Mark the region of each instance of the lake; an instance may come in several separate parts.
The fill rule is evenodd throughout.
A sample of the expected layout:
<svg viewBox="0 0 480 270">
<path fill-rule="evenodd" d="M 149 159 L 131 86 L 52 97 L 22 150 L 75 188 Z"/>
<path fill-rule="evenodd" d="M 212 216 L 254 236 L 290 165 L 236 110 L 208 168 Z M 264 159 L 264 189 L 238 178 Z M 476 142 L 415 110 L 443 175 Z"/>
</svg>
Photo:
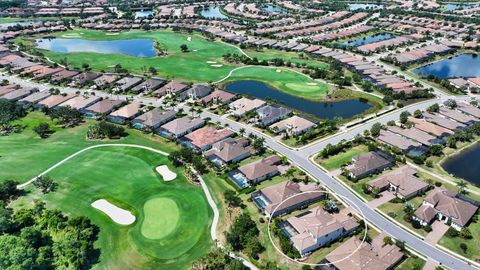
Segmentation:
<svg viewBox="0 0 480 270">
<path fill-rule="evenodd" d="M 398 36 L 393 34 L 387 33 L 377 33 L 379 34 L 375 34 L 368 36 L 352 40 L 344 42 L 340 44 L 341 46 L 350 47 L 355 47 L 380 41 L 390 39 Z"/>
<path fill-rule="evenodd" d="M 270 4 L 268 4 L 264 6 L 263 5 L 262 10 L 268 13 L 275 13 L 286 14 L 289 12 L 277 6 Z"/>
<path fill-rule="evenodd" d="M 285 93 L 262 82 L 251 80 L 240 80 L 225 85 L 224 89 L 229 92 L 237 94 L 243 94 L 248 96 L 265 100 L 269 99 L 275 101 L 288 107 L 314 116 L 321 119 L 331 119 L 337 116 L 347 119 L 359 114 L 374 106 L 366 102 L 356 99 L 328 102 L 307 100 L 291 95 Z"/>
<path fill-rule="evenodd" d="M 349 4 L 348 6 L 349 10 L 354 11 L 354 10 L 363 9 L 383 9 L 384 7 L 384 5 L 370 4 Z"/>
<path fill-rule="evenodd" d="M 413 70 L 414 73 L 424 77 L 431 75 L 444 79 L 456 77 L 480 77 L 480 57 L 476 54 L 463 54 L 457 56 L 435 62 Z"/>
<path fill-rule="evenodd" d="M 460 153 L 449 158 L 442 164 L 443 169 L 447 172 L 457 177 L 464 179 L 477 186 L 480 187 L 480 143 L 476 143 L 475 145 L 470 147 L 465 150 L 461 151 Z"/>
<path fill-rule="evenodd" d="M 220 7 L 218 6 L 208 6 L 210 7 L 201 10 L 200 13 L 201 16 L 206 18 L 215 19 L 228 19 L 229 17 L 225 15 L 220 12 Z"/>
<path fill-rule="evenodd" d="M 151 16 L 155 15 L 153 14 L 155 13 L 151 10 L 141 10 L 143 11 L 139 11 L 135 12 L 135 19 L 139 18 L 143 18 Z"/>
<path fill-rule="evenodd" d="M 479 7 L 480 5 L 468 4 L 445 4 L 444 7 L 446 11 L 453 11 L 463 9 L 468 9 L 472 8 Z"/>
<path fill-rule="evenodd" d="M 148 58 L 155 57 L 157 54 L 154 48 L 154 42 L 150 39 L 133 39 L 121 40 L 99 41 L 81 39 L 59 38 L 54 39 L 37 39 L 37 48 L 43 49 L 55 52 L 61 53 L 84 52 L 90 52 L 106 54 L 123 54 L 138 57 L 144 57 Z"/>
</svg>

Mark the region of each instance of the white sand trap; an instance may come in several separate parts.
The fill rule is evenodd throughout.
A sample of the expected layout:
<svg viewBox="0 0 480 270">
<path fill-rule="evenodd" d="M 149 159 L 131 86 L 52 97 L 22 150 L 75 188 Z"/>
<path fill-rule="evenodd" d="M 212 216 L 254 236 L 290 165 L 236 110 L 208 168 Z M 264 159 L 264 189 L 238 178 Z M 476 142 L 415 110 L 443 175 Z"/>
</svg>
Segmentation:
<svg viewBox="0 0 480 270">
<path fill-rule="evenodd" d="M 224 65 L 220 64 L 213 64 L 215 65 L 211 65 L 211 67 L 221 67 Z"/>
<path fill-rule="evenodd" d="M 129 225 L 135 222 L 136 219 L 134 215 L 132 215 L 130 211 L 125 210 L 114 205 L 104 199 L 101 199 L 96 201 L 91 204 L 92 206 L 93 207 L 101 211 L 107 215 L 115 222 L 118 224 L 123 225 Z"/>
<path fill-rule="evenodd" d="M 199 51 L 195 49 L 192 51 L 196 52 Z"/>
<path fill-rule="evenodd" d="M 188 38 L 187 36 L 187 41 L 191 41 L 192 39 L 193 38 L 189 36 Z"/>
<path fill-rule="evenodd" d="M 308 85 L 313 85 L 311 86 L 319 85 L 316 83 L 305 83 Z"/>
<path fill-rule="evenodd" d="M 174 180 L 177 176 L 177 174 L 173 172 L 165 165 L 161 165 L 161 166 L 156 167 L 156 171 L 163 177 L 164 181 L 170 181 Z"/>
<path fill-rule="evenodd" d="M 282 71 L 279 69 L 277 69 L 276 72 L 280 73 Z"/>
<path fill-rule="evenodd" d="M 112 36 L 117 35 L 119 35 L 119 33 L 106 33 L 106 35 Z"/>
<path fill-rule="evenodd" d="M 214 61 L 206 61 L 206 63 L 211 64 L 215 64 L 218 62 Z"/>
<path fill-rule="evenodd" d="M 80 35 L 74 34 L 64 34 L 66 35 L 62 35 L 62 37 L 69 38 L 80 38 Z"/>
</svg>

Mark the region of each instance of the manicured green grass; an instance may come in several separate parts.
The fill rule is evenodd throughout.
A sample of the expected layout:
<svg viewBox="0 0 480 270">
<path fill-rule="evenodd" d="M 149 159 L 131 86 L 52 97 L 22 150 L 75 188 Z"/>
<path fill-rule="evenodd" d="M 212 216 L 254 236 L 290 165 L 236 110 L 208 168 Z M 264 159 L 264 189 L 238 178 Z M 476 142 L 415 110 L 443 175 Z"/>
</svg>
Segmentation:
<svg viewBox="0 0 480 270">
<path fill-rule="evenodd" d="M 252 67 L 244 68 L 234 71 L 230 77 L 224 83 L 239 80 L 256 80 L 264 82 L 289 94 L 303 98 L 317 100 L 324 99 L 330 88 L 330 86 L 322 82 L 313 80 L 306 76 L 284 68 L 268 67 L 263 67 L 260 66 L 256 67 Z"/>
<path fill-rule="evenodd" d="M 150 200 L 145 203 L 144 208 L 145 219 L 142 225 L 141 231 L 144 236 L 150 239 L 160 239 L 169 234 L 176 228 L 180 217 L 180 213 L 177 205 L 175 201 L 171 199 L 167 198 L 155 198 Z"/>
<path fill-rule="evenodd" d="M 381 205 L 377 208 L 385 214 L 391 216 L 392 214 L 394 215 L 393 220 L 394 219 L 403 225 L 422 236 L 427 236 L 428 232 L 421 228 L 419 229 L 415 229 L 410 222 L 405 221 L 404 216 L 405 218 L 406 214 L 404 210 L 406 204 L 402 203 L 396 203 L 388 202 L 386 203 Z M 423 197 L 414 197 L 416 198 L 412 198 L 409 202 L 410 202 L 417 208 L 420 206 L 423 200 Z"/>
<path fill-rule="evenodd" d="M 419 270 L 423 269 L 424 265 L 425 265 L 426 261 L 418 257 L 409 257 L 403 261 L 397 268 L 394 269 L 399 270 Z"/>
<path fill-rule="evenodd" d="M 26 117 L 15 123 L 24 127 L 23 132 L 6 136 L 0 136 L 0 181 L 11 179 L 20 182 L 26 182 L 41 172 L 70 155 L 84 148 L 92 145 L 106 143 L 103 141 L 88 141 L 85 139 L 88 126 L 92 122 L 88 120 L 86 124 L 68 129 L 53 128 L 57 131 L 52 136 L 46 139 L 40 139 L 37 134 L 33 132 L 32 128 L 40 123 L 45 122 L 54 127 L 54 123 L 42 113 L 36 111 L 31 113 Z M 123 143 L 138 144 L 165 150 L 169 152 L 177 148 L 174 144 L 167 141 L 158 136 L 147 134 L 134 130 L 127 129 L 128 136 L 114 142 L 119 143 Z"/>
<path fill-rule="evenodd" d="M 149 58 L 142 58 L 120 54 L 103 54 L 86 52 L 74 53 L 58 53 L 44 50 L 40 50 L 52 60 L 58 62 L 65 58 L 70 67 L 81 68 L 83 63 L 88 63 L 93 70 L 113 71 L 115 65 L 119 64 L 123 67 L 128 69 L 133 73 L 142 74 L 150 67 L 154 67 L 158 72 L 158 76 L 172 79 L 173 78 L 186 81 L 201 82 L 215 81 L 225 77 L 234 66 L 228 64 L 223 61 L 222 56 L 227 53 L 239 53 L 238 49 L 220 42 L 211 42 L 207 40 L 199 34 L 195 34 L 178 33 L 167 30 L 161 30 L 148 32 L 142 31 L 136 31 L 122 32 L 115 35 L 109 34 L 105 32 L 82 29 L 76 29 L 70 31 L 55 33 L 58 38 L 79 38 L 91 40 L 109 40 L 132 39 L 142 38 L 147 39 L 151 39 L 159 43 L 162 49 L 168 55 Z M 189 47 L 189 52 L 181 52 L 180 45 L 185 44 Z M 215 62 L 222 67 L 213 67 L 213 63 L 206 62 Z"/>
<path fill-rule="evenodd" d="M 363 185 L 367 183 L 372 180 L 374 180 L 372 176 L 361 179 L 356 182 L 352 182 L 354 181 L 348 179 L 344 176 L 339 174 L 338 179 L 347 185 L 351 188 L 358 194 L 367 201 L 371 201 L 375 198 L 369 194 L 366 194 L 363 189 Z"/>
<path fill-rule="evenodd" d="M 213 245 L 209 233 L 212 215 L 211 210 L 201 189 L 190 184 L 183 175 L 183 170 L 172 165 L 166 156 L 142 149 L 117 146 L 91 149 L 69 160 L 53 170 L 49 174 L 58 184 L 58 189 L 54 192 L 44 195 L 30 185 L 27 188 L 28 194 L 11 204 L 13 208 L 29 206 L 36 200 L 46 201 L 49 208 L 56 208 L 72 216 L 86 215 L 100 228 L 99 238 L 95 244 L 100 251 L 100 259 L 95 269 L 186 269 L 197 259 L 207 253 Z M 49 139 L 41 140 L 34 135 L 30 128 L 34 123 L 49 120 L 42 114 L 35 111 L 19 122 L 27 126 L 22 133 L 14 134 L 0 138 L 0 181 L 10 178 L 24 182 L 73 153 L 90 145 L 101 143 L 132 143 L 149 146 L 168 152 L 176 147 L 161 139 L 152 138 L 148 135 L 129 130 L 130 135 L 123 140 L 90 142 L 85 140 L 86 124 L 70 129 L 58 129 Z M 136 218 L 136 222 L 128 226 L 118 225 L 102 212 L 92 207 L 91 203 L 99 199 L 105 199 L 123 209 L 130 211 Z M 173 181 L 165 182 L 155 170 L 155 166 L 166 164 L 179 176 Z"/>
<path fill-rule="evenodd" d="M 338 169 L 344 164 L 351 161 L 352 157 L 353 157 L 362 153 L 364 153 L 368 152 L 368 147 L 364 145 L 359 145 L 331 157 L 324 159 L 320 158 L 320 155 L 317 159 L 317 162 L 326 169 L 330 171 L 337 169 Z"/>
<path fill-rule="evenodd" d="M 469 225 L 467 227 L 470 231 L 472 235 L 472 239 L 465 239 L 458 237 L 451 238 L 444 235 L 439 242 L 439 244 L 457 253 L 474 261 L 480 259 L 480 220 L 477 213 L 477 220 L 473 222 Z M 465 243 L 467 246 L 467 250 L 464 252 L 460 247 L 460 243 Z"/>
<path fill-rule="evenodd" d="M 209 41 L 199 34 L 195 33 L 191 34 L 174 32 L 169 30 L 160 30 L 148 32 L 142 31 L 132 31 L 115 34 L 84 29 L 77 29 L 53 34 L 60 38 L 79 38 L 91 40 L 113 40 L 142 38 L 151 39 L 159 43 L 162 49 L 168 55 L 150 58 L 142 58 L 119 54 L 103 54 L 86 52 L 66 53 L 59 53 L 37 49 L 54 62 L 60 62 L 66 59 L 69 66 L 80 69 L 84 63 L 88 63 L 93 70 L 104 71 L 114 71 L 114 67 L 118 64 L 136 74 L 143 74 L 150 67 L 154 67 L 158 72 L 158 76 L 166 78 L 194 82 L 213 82 L 218 81 L 226 77 L 230 71 L 240 66 L 224 62 L 222 55 L 229 53 L 241 54 L 238 48 L 218 41 Z M 233 72 L 228 81 L 247 79 L 259 80 L 290 94 L 310 99 L 323 99 L 330 88 L 324 82 L 315 81 L 301 74 L 282 68 L 256 67 L 246 67 Z M 294 56 L 293 62 L 306 64 L 325 68 L 326 64 L 315 60 L 299 59 L 295 54 L 271 50 L 264 52 L 253 52 L 255 57 L 262 53 L 261 59 L 270 59 L 276 57 L 289 58 Z M 19 38 L 16 43 L 33 44 L 30 40 Z M 181 52 L 180 45 L 186 44 L 190 51 L 186 53 Z M 222 67 L 211 66 L 218 64 Z"/>
</svg>

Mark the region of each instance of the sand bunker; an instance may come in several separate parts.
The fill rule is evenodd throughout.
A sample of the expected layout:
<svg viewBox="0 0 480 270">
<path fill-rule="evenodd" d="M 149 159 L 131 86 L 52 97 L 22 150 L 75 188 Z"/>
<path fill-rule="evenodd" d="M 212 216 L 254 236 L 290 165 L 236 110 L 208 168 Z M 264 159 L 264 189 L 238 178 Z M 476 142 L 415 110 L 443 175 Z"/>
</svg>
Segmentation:
<svg viewBox="0 0 480 270">
<path fill-rule="evenodd" d="M 196 52 L 199 51 L 195 49 L 192 51 Z"/>
<path fill-rule="evenodd" d="M 106 33 L 106 35 L 112 36 L 117 35 L 119 35 L 119 33 Z"/>
<path fill-rule="evenodd" d="M 157 167 L 156 166 L 156 171 L 163 177 L 164 181 L 170 181 L 174 180 L 177 176 L 176 173 L 172 172 L 166 165 L 162 165 Z"/>
<path fill-rule="evenodd" d="M 319 85 L 316 83 L 305 83 L 308 85 L 313 85 L 311 86 Z"/>
<path fill-rule="evenodd" d="M 224 65 L 218 64 L 213 64 L 215 65 L 211 65 L 211 67 L 221 67 Z"/>
<path fill-rule="evenodd" d="M 64 34 L 66 35 L 62 35 L 62 37 L 67 38 L 80 38 L 80 35 L 74 34 Z"/>
<path fill-rule="evenodd" d="M 101 211 L 107 215 L 115 222 L 118 224 L 123 225 L 129 225 L 135 222 L 135 216 L 131 214 L 131 212 L 118 207 L 112 204 L 106 200 L 105 199 L 101 199 L 96 201 L 91 204 L 92 206 L 93 207 Z"/>
<path fill-rule="evenodd" d="M 192 39 L 193 38 L 189 36 L 188 38 L 187 36 L 187 41 L 191 41 Z"/>
<path fill-rule="evenodd" d="M 206 61 L 206 63 L 211 64 L 215 64 L 218 62 L 214 61 Z"/>
<path fill-rule="evenodd" d="M 278 73 L 282 71 L 279 69 L 277 69 L 276 72 L 278 72 Z"/>
</svg>

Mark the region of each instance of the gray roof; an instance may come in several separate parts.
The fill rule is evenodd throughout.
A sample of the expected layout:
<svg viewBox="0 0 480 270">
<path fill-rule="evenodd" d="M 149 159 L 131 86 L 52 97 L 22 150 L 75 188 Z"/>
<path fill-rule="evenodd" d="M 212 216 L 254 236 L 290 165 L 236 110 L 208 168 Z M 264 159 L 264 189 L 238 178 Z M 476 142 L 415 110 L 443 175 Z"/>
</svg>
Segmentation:
<svg viewBox="0 0 480 270">
<path fill-rule="evenodd" d="M 157 108 L 153 110 L 152 110 L 141 115 L 135 118 L 134 121 L 138 122 L 142 122 L 144 125 L 149 126 L 154 126 L 167 120 L 168 119 L 170 119 L 176 115 L 176 112 L 172 110 L 170 111 L 163 111 Z"/>
<path fill-rule="evenodd" d="M 200 118 L 196 118 L 184 117 L 183 118 L 179 118 L 172 121 L 162 126 L 162 128 L 175 135 L 179 135 L 184 133 L 188 131 L 188 130 L 204 124 L 206 122 L 202 119 Z"/>
<path fill-rule="evenodd" d="M 264 125 L 268 125 L 278 120 L 287 116 L 292 112 L 291 110 L 284 107 L 277 107 L 269 105 L 257 109 L 257 113 L 259 114 L 259 119 L 261 124 Z"/>
</svg>

